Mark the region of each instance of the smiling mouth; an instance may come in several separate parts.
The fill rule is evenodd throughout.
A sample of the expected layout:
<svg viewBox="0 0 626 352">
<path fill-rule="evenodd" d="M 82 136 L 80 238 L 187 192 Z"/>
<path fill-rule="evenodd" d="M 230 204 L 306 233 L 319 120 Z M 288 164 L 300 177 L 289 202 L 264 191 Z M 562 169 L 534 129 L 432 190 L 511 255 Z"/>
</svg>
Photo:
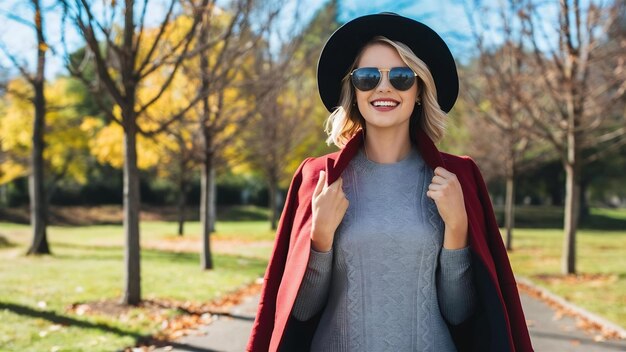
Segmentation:
<svg viewBox="0 0 626 352">
<path fill-rule="evenodd" d="M 399 102 L 392 100 L 376 100 L 372 102 L 371 101 L 371 105 L 375 107 L 393 108 L 399 105 Z"/>
</svg>

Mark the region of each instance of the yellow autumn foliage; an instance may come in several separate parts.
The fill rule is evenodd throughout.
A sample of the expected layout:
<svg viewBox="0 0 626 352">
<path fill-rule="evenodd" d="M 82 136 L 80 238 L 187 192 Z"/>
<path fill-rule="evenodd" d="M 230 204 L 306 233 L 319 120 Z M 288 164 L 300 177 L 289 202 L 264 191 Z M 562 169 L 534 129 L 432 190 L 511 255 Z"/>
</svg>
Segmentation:
<svg viewBox="0 0 626 352">
<path fill-rule="evenodd" d="M 45 97 L 47 104 L 47 111 L 45 119 L 45 140 L 44 159 L 48 172 L 56 174 L 63 172 L 65 177 L 79 183 L 86 183 L 87 161 L 87 139 L 80 128 L 81 116 L 78 116 L 74 108 L 78 101 L 78 97 L 71 94 L 68 88 L 69 81 L 65 78 L 59 78 L 45 87 Z M 7 94 L 0 99 L 0 103 L 3 112 L 0 116 L 0 138 L 2 142 L 2 152 L 8 156 L 8 160 L 0 165 L 0 184 L 6 183 L 20 177 L 26 176 L 29 171 L 29 159 L 32 146 L 32 137 L 34 113 L 34 107 L 28 98 L 32 97 L 32 87 L 22 79 L 14 79 L 8 83 Z"/>
<path fill-rule="evenodd" d="M 89 139 L 88 145 L 92 155 L 95 156 L 98 162 L 104 164 L 109 164 L 114 167 L 119 168 L 123 168 L 124 160 L 123 147 L 124 149 L 124 136 L 123 129 L 119 124 L 112 122 L 102 127 L 100 120 L 88 116 L 84 121 L 81 127 L 86 134 L 93 134 L 93 138 Z M 137 165 L 139 169 L 148 169 L 156 165 L 160 161 L 159 148 L 159 142 L 141 135 L 137 135 L 137 141 L 136 145 L 137 151 Z M 114 114 L 119 114 L 120 110 L 117 106 L 114 110 Z"/>
</svg>

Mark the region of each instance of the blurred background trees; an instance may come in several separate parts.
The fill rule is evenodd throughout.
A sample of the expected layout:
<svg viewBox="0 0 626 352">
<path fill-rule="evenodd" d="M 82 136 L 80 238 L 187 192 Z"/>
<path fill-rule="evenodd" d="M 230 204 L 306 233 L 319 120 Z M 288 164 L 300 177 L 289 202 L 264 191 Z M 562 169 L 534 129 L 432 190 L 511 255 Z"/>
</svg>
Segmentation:
<svg viewBox="0 0 626 352">
<path fill-rule="evenodd" d="M 539 165 L 552 159 L 560 160 L 565 174 L 564 207 L 564 237 L 562 271 L 565 275 L 576 273 L 576 233 L 581 215 L 584 214 L 585 194 L 582 189 L 590 180 L 583 181 L 584 171 L 591 162 L 596 161 L 623 147 L 626 141 L 625 135 L 623 105 L 626 76 L 625 70 L 626 44 L 619 36 L 624 22 L 623 2 L 606 3 L 582 2 L 575 0 L 550 3 L 514 0 L 497 5 L 475 2 L 470 7 L 468 18 L 476 20 L 473 31 L 479 54 L 475 70 L 483 80 L 469 79 L 469 85 L 481 82 L 480 88 L 469 89 L 472 105 L 495 126 L 504 132 L 498 140 L 509 152 L 504 164 L 508 193 L 511 189 L 517 162 L 524 158 Z M 511 194 L 507 198 L 507 223 L 510 223 Z M 529 149 L 529 143 L 535 146 Z"/>
</svg>

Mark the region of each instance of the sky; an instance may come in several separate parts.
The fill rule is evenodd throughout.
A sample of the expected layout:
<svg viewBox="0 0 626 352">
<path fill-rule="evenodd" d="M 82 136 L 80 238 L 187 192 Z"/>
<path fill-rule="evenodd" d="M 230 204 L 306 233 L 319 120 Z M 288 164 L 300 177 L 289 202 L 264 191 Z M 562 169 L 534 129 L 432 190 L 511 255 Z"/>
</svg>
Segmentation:
<svg viewBox="0 0 626 352">
<path fill-rule="evenodd" d="M 367 1 L 359 0 L 342 0 L 340 4 L 340 11 L 339 20 L 344 22 L 356 17 L 368 14 L 382 12 L 394 12 L 420 21 L 431 27 L 444 38 L 457 60 L 467 60 L 473 52 L 469 32 L 470 28 L 461 2 L 470 0 L 417 0 L 373 0 Z M 0 33 L 0 43 L 10 50 L 20 61 L 26 62 L 30 68 L 34 67 L 35 57 L 35 35 L 33 30 L 7 17 L 18 16 L 30 20 L 32 13 L 27 1 L 19 0 L 0 0 L 0 19 L 3 29 Z M 61 31 L 61 11 L 57 10 L 49 12 L 46 18 L 47 38 L 50 45 L 59 49 L 48 58 L 47 72 L 46 77 L 51 78 L 57 75 L 66 73 L 62 59 L 63 51 L 60 45 Z M 287 30 L 292 27 L 294 7 L 299 5 L 302 13 L 301 24 L 307 23 L 315 12 L 324 4 L 326 0 L 287 0 L 281 20 Z M 149 20 L 156 24 L 164 13 L 163 0 L 151 0 L 148 15 Z M 66 33 L 70 51 L 75 49 L 82 43 L 78 35 L 69 29 Z M 13 67 L 4 53 L 0 50 L 0 70 Z M 42 0 L 47 7 L 53 4 L 55 0 Z M 101 4 L 106 0 L 94 0 L 94 4 Z M 485 3 L 493 3 L 498 0 L 486 0 Z M 71 23 L 67 23 L 68 28 L 72 28 Z M 218 0 L 218 4 L 226 0 Z"/>
</svg>

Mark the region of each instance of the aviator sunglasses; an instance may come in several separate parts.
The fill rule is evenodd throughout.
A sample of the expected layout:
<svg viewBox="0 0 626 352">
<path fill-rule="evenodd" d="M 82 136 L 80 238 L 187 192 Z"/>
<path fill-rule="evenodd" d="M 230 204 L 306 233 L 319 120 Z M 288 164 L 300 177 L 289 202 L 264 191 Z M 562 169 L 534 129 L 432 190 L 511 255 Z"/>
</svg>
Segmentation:
<svg viewBox="0 0 626 352">
<path fill-rule="evenodd" d="M 369 91 L 377 87 L 382 78 L 382 72 L 388 72 L 388 77 L 389 81 L 394 88 L 401 91 L 406 91 L 412 87 L 416 79 L 417 74 L 410 67 L 394 67 L 389 69 L 385 69 L 373 67 L 363 67 L 355 69 L 350 73 L 351 81 L 355 88 L 361 91 Z"/>
</svg>

